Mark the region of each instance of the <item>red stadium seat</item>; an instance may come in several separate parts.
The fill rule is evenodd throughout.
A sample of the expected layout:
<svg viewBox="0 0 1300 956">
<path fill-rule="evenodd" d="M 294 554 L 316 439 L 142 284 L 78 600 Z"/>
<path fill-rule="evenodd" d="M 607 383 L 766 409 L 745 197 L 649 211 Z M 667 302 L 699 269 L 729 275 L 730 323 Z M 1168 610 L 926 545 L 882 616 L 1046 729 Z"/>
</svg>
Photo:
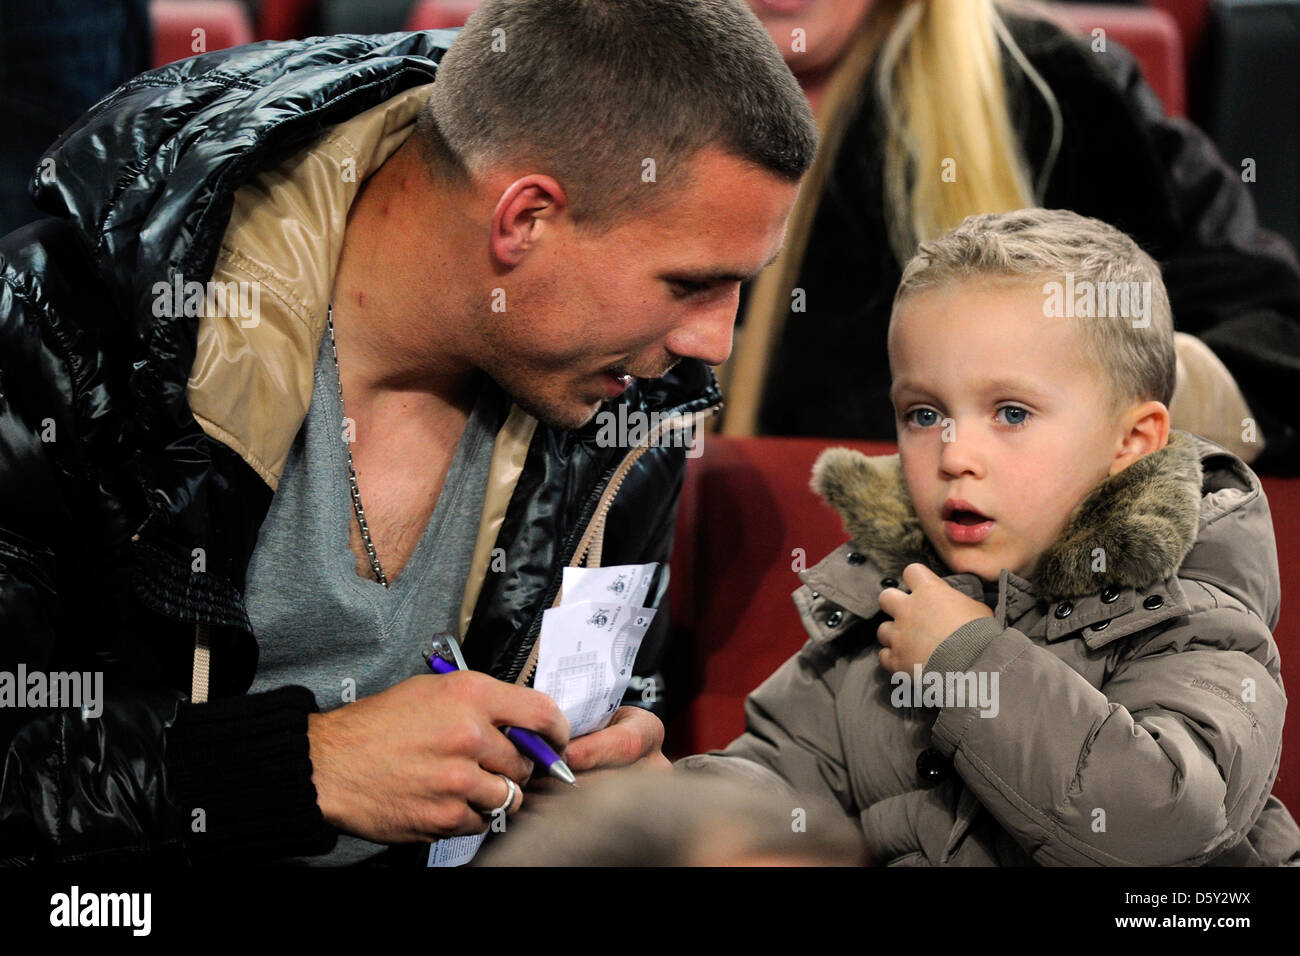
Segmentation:
<svg viewBox="0 0 1300 956">
<path fill-rule="evenodd" d="M 1148 5 L 1168 13 L 1175 21 L 1181 38 L 1186 60 L 1189 64 L 1194 64 L 1202 43 L 1209 19 L 1210 9 L 1210 0 L 1148 0 Z"/>
<path fill-rule="evenodd" d="M 1186 95 L 1187 115 L 1200 126 L 1206 128 L 1206 101 L 1209 94 L 1207 68 L 1209 60 L 1209 48 L 1208 39 L 1211 11 L 1211 0 L 1148 0 L 1148 5 L 1167 12 L 1174 18 L 1181 37 L 1186 67 L 1187 85 Z"/>
<path fill-rule="evenodd" d="M 456 28 L 464 25 L 469 16 L 478 5 L 479 0 L 421 0 L 413 8 L 408 18 L 407 29 L 416 30 Z"/>
<path fill-rule="evenodd" d="M 153 35 L 153 63 L 156 67 L 205 52 L 253 42 L 255 36 L 245 7 L 236 0 L 150 0 L 149 8 Z"/>
<path fill-rule="evenodd" d="M 1137 59 L 1147 82 L 1159 96 L 1168 115 L 1185 116 L 1187 88 L 1184 49 L 1178 24 L 1172 15 L 1163 9 L 1097 4 L 1054 4 L 1052 10 L 1087 38 L 1096 27 L 1104 30 L 1107 41 L 1116 41 L 1131 52 Z"/>
<path fill-rule="evenodd" d="M 789 594 L 800 585 L 793 567 L 812 565 L 846 540 L 840 521 L 808 488 L 812 464 L 823 448 L 842 444 L 870 455 L 895 453 L 893 444 L 800 438 L 731 438 L 707 435 L 702 457 L 690 461 L 681 500 L 671 567 L 672 636 L 664 675 L 673 706 L 668 715 L 665 753 L 674 758 L 724 746 L 744 730 L 743 698 L 804 644 L 806 635 Z M 1283 597 L 1280 621 L 1274 633 L 1281 655 L 1283 680 L 1288 688 L 1300 688 L 1300 610 L 1291 599 L 1300 593 L 1300 478 L 1263 478 L 1276 533 Z M 1300 708 L 1291 707 L 1285 721 L 1282 765 L 1273 792 L 1296 813 L 1300 810 Z"/>
<path fill-rule="evenodd" d="M 257 11 L 257 39 L 283 40 L 301 38 L 311 35 L 309 24 L 320 0 L 260 0 Z"/>
</svg>

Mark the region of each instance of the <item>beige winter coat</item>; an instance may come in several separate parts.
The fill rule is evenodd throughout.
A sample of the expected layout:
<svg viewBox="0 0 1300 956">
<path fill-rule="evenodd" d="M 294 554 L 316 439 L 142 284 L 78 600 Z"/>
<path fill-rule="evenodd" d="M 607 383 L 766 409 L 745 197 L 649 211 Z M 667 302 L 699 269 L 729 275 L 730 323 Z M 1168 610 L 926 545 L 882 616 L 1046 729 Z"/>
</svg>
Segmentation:
<svg viewBox="0 0 1300 956">
<path fill-rule="evenodd" d="M 1300 863 L 1300 828 L 1270 791 L 1279 767 L 1285 704 L 1273 629 L 1282 597 L 1269 508 L 1257 477 L 1238 457 L 1195 435 L 1174 431 L 1167 446 L 1105 480 L 1076 508 L 1060 537 L 1039 561 L 1032 581 L 1002 570 L 993 617 L 969 622 L 949 636 L 927 660 L 920 699 L 877 664 L 878 592 L 897 583 L 907 563 L 924 562 L 964 594 L 984 598 L 976 575 L 948 573 L 923 534 L 901 479 L 897 455 L 872 458 L 844 449 L 827 450 L 814 468 L 814 487 L 842 517 L 852 540 L 805 573 L 794 597 L 811 639 L 746 700 L 747 731 L 724 750 L 679 761 L 678 769 L 727 773 L 829 799 L 858 821 L 875 862 L 900 865 L 1164 865 Z M 970 673 L 966 697 L 925 697 L 936 675 Z"/>
</svg>

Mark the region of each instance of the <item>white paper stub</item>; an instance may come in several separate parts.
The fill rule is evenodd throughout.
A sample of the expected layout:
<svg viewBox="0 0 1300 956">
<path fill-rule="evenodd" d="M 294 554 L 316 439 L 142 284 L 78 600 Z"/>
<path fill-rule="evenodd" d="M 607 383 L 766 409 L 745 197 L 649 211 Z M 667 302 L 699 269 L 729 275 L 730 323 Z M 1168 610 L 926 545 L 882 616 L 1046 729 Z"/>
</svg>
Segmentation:
<svg viewBox="0 0 1300 956">
<path fill-rule="evenodd" d="M 608 603 L 581 602 L 544 611 L 540 637 L 541 643 L 534 687 L 551 696 L 569 719 L 573 738 L 602 729 L 610 720 L 622 701 L 641 642 L 655 615 L 655 610 Z"/>
<path fill-rule="evenodd" d="M 657 562 L 640 565 L 623 565 L 595 568 L 565 567 L 563 571 L 560 606 L 589 601 L 598 603 L 617 604 L 639 607 L 644 606 L 653 576 L 658 567 Z"/>
<path fill-rule="evenodd" d="M 427 867 L 457 867 L 469 862 L 475 855 L 487 836 L 488 830 L 482 833 L 441 839 L 431 844 L 427 863 Z"/>
</svg>

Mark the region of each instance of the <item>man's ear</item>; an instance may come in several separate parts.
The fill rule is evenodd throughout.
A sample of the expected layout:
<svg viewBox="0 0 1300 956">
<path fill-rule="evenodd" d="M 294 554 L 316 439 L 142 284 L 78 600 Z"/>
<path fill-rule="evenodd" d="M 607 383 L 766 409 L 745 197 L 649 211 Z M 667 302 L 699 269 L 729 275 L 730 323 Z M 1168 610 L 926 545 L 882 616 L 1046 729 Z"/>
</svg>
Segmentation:
<svg viewBox="0 0 1300 956">
<path fill-rule="evenodd" d="M 551 177 L 540 174 L 532 174 L 512 181 L 502 192 L 494 210 L 491 223 L 490 246 L 493 257 L 499 264 L 509 267 L 518 266 L 526 253 L 540 241 L 543 235 L 568 208 L 567 199 L 561 186 Z"/>
<path fill-rule="evenodd" d="M 1117 474 L 1141 457 L 1164 448 L 1167 443 L 1170 429 L 1170 416 L 1167 407 L 1159 401 L 1147 401 L 1133 407 L 1124 417 L 1120 446 L 1109 470 L 1110 475 Z"/>
</svg>

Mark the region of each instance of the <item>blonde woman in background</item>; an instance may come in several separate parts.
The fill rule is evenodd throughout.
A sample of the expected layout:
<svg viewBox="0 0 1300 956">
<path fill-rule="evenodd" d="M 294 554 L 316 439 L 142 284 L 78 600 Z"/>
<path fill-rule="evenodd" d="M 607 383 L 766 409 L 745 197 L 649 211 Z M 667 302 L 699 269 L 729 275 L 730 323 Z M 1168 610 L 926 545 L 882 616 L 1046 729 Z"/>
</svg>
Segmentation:
<svg viewBox="0 0 1300 956">
<path fill-rule="evenodd" d="M 1130 55 L 1112 41 L 1096 52 L 1041 6 L 977 0 L 750 0 L 806 92 L 823 130 L 823 146 L 792 217 L 783 255 L 746 293 L 736 349 L 724 373 L 729 403 L 724 432 L 895 439 L 885 344 L 889 308 L 902 267 L 920 240 L 935 237 L 971 214 L 1036 206 L 1064 208 L 1104 220 L 1131 234 L 1161 264 L 1177 327 L 1179 386 L 1171 407 L 1175 425 L 1221 443 L 1264 472 L 1300 471 L 1300 405 L 1291 398 L 1300 382 L 1300 268 L 1288 243 L 1259 226 L 1248 188 L 1199 128 L 1167 116 Z"/>
</svg>

